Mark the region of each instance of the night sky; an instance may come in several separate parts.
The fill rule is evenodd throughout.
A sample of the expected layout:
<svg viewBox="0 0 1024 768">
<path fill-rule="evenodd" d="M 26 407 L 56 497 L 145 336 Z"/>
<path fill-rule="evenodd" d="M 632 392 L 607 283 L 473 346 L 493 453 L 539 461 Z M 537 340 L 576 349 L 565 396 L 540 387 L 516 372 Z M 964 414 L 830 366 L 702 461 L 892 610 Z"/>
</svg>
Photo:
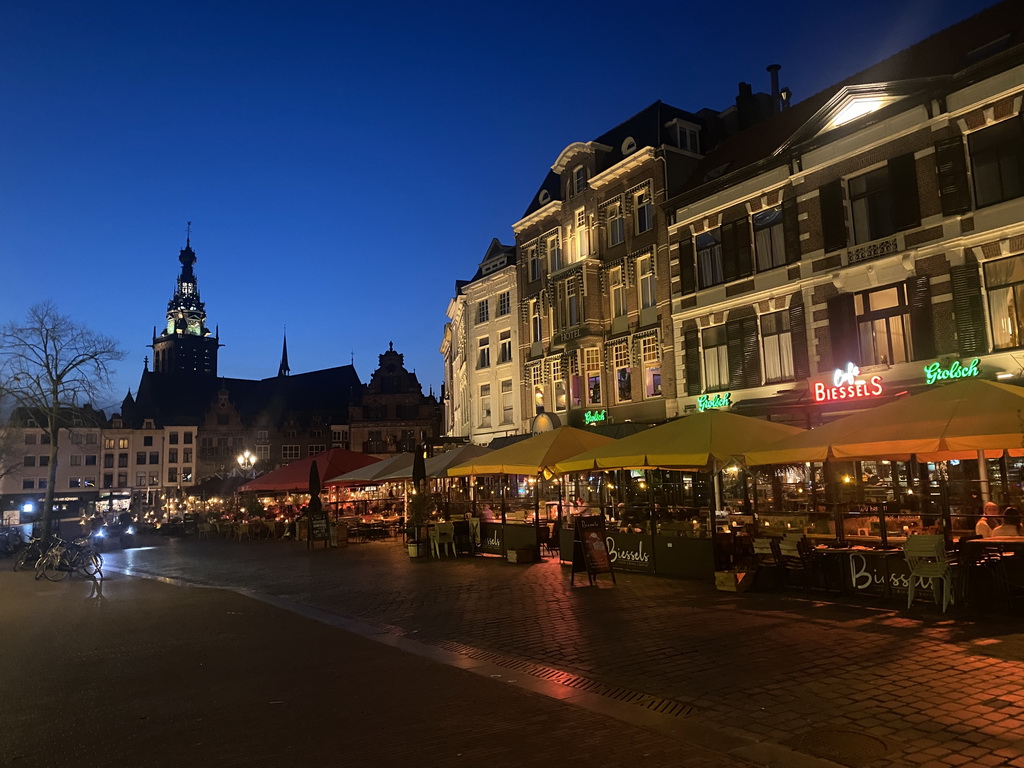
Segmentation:
<svg viewBox="0 0 1024 768">
<path fill-rule="evenodd" d="M 505 3 L 185 2 L 6 0 L 0 24 L 0 249 L 4 291 L 0 322 L 23 318 L 30 304 L 51 298 L 61 311 L 120 341 L 128 356 L 118 367 L 110 404 L 137 387 L 153 326 L 163 326 L 190 220 L 201 297 L 223 344 L 218 368 L 225 377 L 260 378 L 276 375 L 286 325 L 292 374 L 353 362 L 364 383 L 391 341 L 425 386 L 439 392 L 443 374 L 439 347 L 454 280 L 471 278 L 492 237 L 513 244 L 511 225 L 521 216 L 552 162 L 569 142 L 592 139 L 658 99 L 690 111 L 733 105 L 740 80 L 770 91 L 767 64 L 778 63 L 795 102 L 991 4 L 984 0 L 864 0 L 853 4 L 810 0 L 722 3 Z"/>
</svg>

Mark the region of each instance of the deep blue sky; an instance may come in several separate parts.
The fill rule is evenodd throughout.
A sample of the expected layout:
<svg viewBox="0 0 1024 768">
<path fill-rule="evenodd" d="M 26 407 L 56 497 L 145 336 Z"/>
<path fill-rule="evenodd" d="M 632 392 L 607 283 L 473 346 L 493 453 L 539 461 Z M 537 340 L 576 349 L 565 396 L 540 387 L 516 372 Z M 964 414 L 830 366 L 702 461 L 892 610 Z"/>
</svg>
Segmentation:
<svg viewBox="0 0 1024 768">
<path fill-rule="evenodd" d="M 129 356 L 117 368 L 115 400 L 136 387 L 154 324 L 161 327 L 177 276 L 186 220 L 191 220 L 199 286 L 210 324 L 220 326 L 222 375 L 258 379 L 276 374 L 285 324 L 293 374 L 350 362 L 365 382 L 391 340 L 426 387 L 443 381 L 439 344 L 454 280 L 470 278 L 492 237 L 513 243 L 511 225 L 520 217 L 549 166 L 568 143 L 594 138 L 657 99 L 688 110 L 729 107 L 742 80 L 769 91 L 768 63 L 782 64 L 780 79 L 797 101 L 991 4 L 985 0 L 890 0 L 640 4 L 627 2 L 424 3 L 111 1 L 6 0 L 0 7 L 0 251 L 4 291 L 0 322 L 22 318 L 30 305 L 51 298 L 63 312 L 119 339 Z"/>
</svg>

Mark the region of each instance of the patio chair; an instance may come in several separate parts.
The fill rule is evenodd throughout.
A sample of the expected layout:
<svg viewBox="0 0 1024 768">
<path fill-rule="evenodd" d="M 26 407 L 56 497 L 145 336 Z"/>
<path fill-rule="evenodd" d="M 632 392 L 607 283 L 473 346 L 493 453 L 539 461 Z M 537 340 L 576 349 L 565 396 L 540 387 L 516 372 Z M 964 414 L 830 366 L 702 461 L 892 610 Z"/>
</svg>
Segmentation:
<svg viewBox="0 0 1024 768">
<path fill-rule="evenodd" d="M 437 523 L 432 532 L 431 543 L 435 557 L 440 558 L 440 552 L 442 548 L 446 549 L 453 556 L 457 557 L 457 553 L 454 541 L 454 523 Z"/>
<path fill-rule="evenodd" d="M 775 587 L 781 587 L 785 580 L 785 567 L 781 553 L 778 539 L 767 537 L 754 537 L 752 542 L 754 557 L 759 573 L 772 574 Z"/>
<path fill-rule="evenodd" d="M 907 608 L 911 606 L 918 583 L 930 578 L 935 603 L 939 605 L 941 592 L 942 611 L 945 612 L 949 604 L 955 602 L 952 571 L 943 535 L 913 535 L 908 537 L 904 546 L 904 553 L 910 575 L 908 589 Z"/>
<path fill-rule="evenodd" d="M 779 556 L 784 567 L 787 583 L 791 577 L 795 577 L 801 582 L 804 589 L 808 590 L 817 585 L 819 574 L 823 577 L 825 590 L 829 590 L 830 586 L 827 570 L 821 569 L 821 561 L 811 549 L 805 537 L 801 535 L 786 535 L 778 542 Z"/>
<path fill-rule="evenodd" d="M 210 538 L 212 532 L 212 528 L 211 524 L 207 523 L 200 523 L 198 526 L 198 538 Z"/>
</svg>

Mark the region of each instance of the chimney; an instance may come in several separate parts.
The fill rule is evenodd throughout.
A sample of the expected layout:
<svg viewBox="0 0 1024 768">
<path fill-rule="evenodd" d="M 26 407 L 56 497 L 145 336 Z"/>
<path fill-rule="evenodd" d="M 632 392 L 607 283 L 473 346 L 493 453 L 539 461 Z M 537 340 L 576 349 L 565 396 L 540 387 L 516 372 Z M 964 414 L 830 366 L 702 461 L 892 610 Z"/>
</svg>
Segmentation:
<svg viewBox="0 0 1024 768">
<path fill-rule="evenodd" d="M 780 96 L 779 77 L 778 73 L 782 66 L 777 64 L 772 64 L 765 69 L 770 73 L 771 80 L 772 114 L 781 111 Z"/>
<path fill-rule="evenodd" d="M 755 123 L 757 119 L 755 101 L 752 91 L 752 87 L 749 83 L 743 82 L 738 83 L 738 93 L 736 100 L 737 130 L 743 130 Z"/>
</svg>

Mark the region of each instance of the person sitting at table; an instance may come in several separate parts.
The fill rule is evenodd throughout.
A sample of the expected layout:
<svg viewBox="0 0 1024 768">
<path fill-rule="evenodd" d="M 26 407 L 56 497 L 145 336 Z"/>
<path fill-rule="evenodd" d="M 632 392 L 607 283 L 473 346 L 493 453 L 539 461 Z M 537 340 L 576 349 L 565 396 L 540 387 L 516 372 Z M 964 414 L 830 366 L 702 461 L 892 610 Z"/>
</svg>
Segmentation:
<svg viewBox="0 0 1024 768">
<path fill-rule="evenodd" d="M 989 501 L 984 504 L 982 515 L 975 527 L 975 534 L 984 538 L 988 538 L 994 535 L 993 530 L 1000 524 L 999 515 L 999 508 L 996 503 Z"/>
<path fill-rule="evenodd" d="M 1024 531 L 1021 526 L 1021 512 L 1016 508 L 1008 505 L 1003 512 L 1003 520 L 1001 524 L 992 529 L 991 537 L 1024 537 Z"/>
</svg>

